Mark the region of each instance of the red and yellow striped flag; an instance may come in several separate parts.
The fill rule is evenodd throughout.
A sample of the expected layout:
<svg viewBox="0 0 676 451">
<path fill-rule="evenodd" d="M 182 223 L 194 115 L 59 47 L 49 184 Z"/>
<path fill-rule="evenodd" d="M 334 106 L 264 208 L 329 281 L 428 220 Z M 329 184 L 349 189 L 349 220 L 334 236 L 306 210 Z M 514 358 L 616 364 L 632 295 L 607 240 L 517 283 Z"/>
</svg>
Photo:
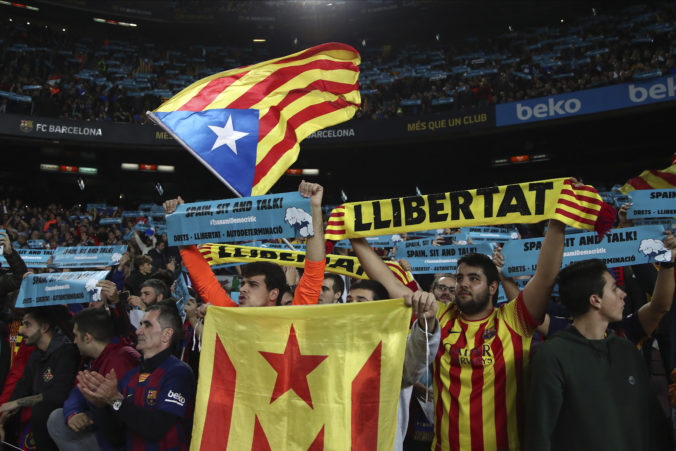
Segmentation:
<svg viewBox="0 0 676 451">
<path fill-rule="evenodd" d="M 322 450 L 326 449 L 393 450 L 405 347 L 411 312 L 400 299 L 365 303 L 255 308 L 231 308 L 209 307 L 204 326 L 191 450 Z"/>
<path fill-rule="evenodd" d="M 662 170 L 644 170 L 639 176 L 629 179 L 626 184 L 620 188 L 620 192 L 627 194 L 633 190 L 648 189 L 669 189 L 676 188 L 676 152 L 672 158 L 672 165 Z"/>
<path fill-rule="evenodd" d="M 358 85 L 360 55 L 353 47 L 339 43 L 327 43 L 287 56 L 215 74 L 195 82 L 164 103 L 149 116 L 169 133 L 224 183 L 244 197 L 265 194 L 298 157 L 300 141 L 316 131 L 348 120 L 353 117 L 361 102 Z"/>
<path fill-rule="evenodd" d="M 602 235 L 612 228 L 616 213 L 613 207 L 605 204 L 595 188 L 585 185 L 574 187 L 570 179 L 560 178 L 518 184 L 403 198 L 347 203 L 335 208 L 329 217 L 324 237 L 329 240 L 374 236 L 445 228 L 522 223 L 533 223 L 553 218 L 573 227 L 588 230 L 595 230 Z"/>
</svg>

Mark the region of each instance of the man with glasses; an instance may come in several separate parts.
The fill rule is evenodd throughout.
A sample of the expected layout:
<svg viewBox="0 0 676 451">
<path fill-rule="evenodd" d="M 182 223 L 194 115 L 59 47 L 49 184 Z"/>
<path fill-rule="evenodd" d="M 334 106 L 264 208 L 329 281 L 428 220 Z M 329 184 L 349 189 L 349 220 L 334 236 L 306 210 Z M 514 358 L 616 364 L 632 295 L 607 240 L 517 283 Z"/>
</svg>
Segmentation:
<svg viewBox="0 0 676 451">
<path fill-rule="evenodd" d="M 455 301 L 455 295 L 456 279 L 455 275 L 449 274 L 441 274 L 434 278 L 431 290 L 438 301 L 446 305 Z"/>
</svg>

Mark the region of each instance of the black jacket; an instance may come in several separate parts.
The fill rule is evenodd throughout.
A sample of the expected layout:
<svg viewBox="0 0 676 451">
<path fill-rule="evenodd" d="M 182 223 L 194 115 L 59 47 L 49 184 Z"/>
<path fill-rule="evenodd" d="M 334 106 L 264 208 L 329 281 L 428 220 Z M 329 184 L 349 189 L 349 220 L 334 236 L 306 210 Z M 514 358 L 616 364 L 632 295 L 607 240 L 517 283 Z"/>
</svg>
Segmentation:
<svg viewBox="0 0 676 451">
<path fill-rule="evenodd" d="M 9 400 L 13 400 L 42 393 L 43 401 L 63 404 L 74 385 L 76 376 L 80 361 L 80 355 L 76 346 L 62 334 L 55 334 L 45 352 L 36 348 L 31 355 L 26 365 L 23 375 L 16 385 Z"/>
</svg>

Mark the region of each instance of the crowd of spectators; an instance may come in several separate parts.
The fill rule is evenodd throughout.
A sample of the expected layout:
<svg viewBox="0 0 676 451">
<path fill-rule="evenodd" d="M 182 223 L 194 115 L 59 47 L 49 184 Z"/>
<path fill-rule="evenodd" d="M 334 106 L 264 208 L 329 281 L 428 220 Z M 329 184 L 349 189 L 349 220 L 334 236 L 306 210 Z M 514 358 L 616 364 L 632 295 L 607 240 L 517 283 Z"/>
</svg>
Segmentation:
<svg viewBox="0 0 676 451">
<path fill-rule="evenodd" d="M 472 108 L 662 76 L 676 71 L 676 6 L 666 3 L 659 6 L 638 5 L 620 10 L 592 14 L 574 21 L 527 30 L 511 30 L 501 35 L 475 37 L 449 43 L 440 41 L 433 47 L 412 43 L 402 47 L 362 48 L 361 87 L 363 107 L 357 114 L 358 118 L 379 119 L 438 111 Z M 0 25 L 0 112 L 13 112 L 86 121 L 102 120 L 143 124 L 148 120 L 144 114 L 194 81 L 217 72 L 279 56 L 266 47 L 235 47 L 214 45 L 172 46 L 161 42 L 133 42 L 81 36 L 53 27 L 39 27 L 8 22 Z"/>
</svg>

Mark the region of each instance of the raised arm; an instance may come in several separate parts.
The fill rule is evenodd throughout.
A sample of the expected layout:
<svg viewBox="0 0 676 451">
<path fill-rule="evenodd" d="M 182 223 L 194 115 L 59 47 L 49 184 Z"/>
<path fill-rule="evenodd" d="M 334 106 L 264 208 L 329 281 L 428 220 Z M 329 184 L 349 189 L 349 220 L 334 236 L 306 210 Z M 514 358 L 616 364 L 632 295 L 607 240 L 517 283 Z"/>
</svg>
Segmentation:
<svg viewBox="0 0 676 451">
<path fill-rule="evenodd" d="M 302 196 L 310 198 L 313 227 L 313 236 L 307 239 L 306 250 L 306 258 L 304 264 L 304 272 L 297 286 L 294 294 L 293 305 L 300 305 L 317 304 L 321 291 L 321 287 L 324 277 L 326 254 L 321 206 L 323 194 L 323 187 L 318 184 L 302 181 L 299 187 L 299 190 Z"/>
<path fill-rule="evenodd" d="M 548 300 L 550 299 L 552 290 L 562 263 L 564 244 L 565 225 L 558 220 L 550 219 L 549 224 L 538 258 L 536 273 L 523 290 L 523 297 L 524 303 L 535 323 L 539 324 L 544 320 Z"/>
<path fill-rule="evenodd" d="M 379 256 L 375 252 L 364 238 L 352 238 L 350 241 L 353 249 L 359 261 L 369 278 L 382 284 L 387 290 L 391 298 L 395 298 L 404 297 L 411 294 L 412 290 L 402 284 Z"/>
<path fill-rule="evenodd" d="M 674 296 L 676 284 L 674 278 L 674 263 L 676 260 L 676 237 L 669 231 L 665 231 L 665 235 L 664 244 L 666 248 L 671 250 L 671 262 L 660 266 L 652 296 L 651 301 L 643 305 L 638 311 L 638 318 L 646 334 L 649 335 L 654 332 L 663 316 L 670 310 Z"/>
<path fill-rule="evenodd" d="M 237 305 L 224 290 L 213 273 L 210 266 L 195 246 L 179 246 L 181 257 L 188 271 L 191 280 L 195 289 L 205 303 L 220 306 L 235 307 Z M 185 203 L 180 196 L 178 198 L 170 200 L 164 202 L 163 206 L 166 214 L 170 214 L 174 212 L 179 204 Z"/>
<path fill-rule="evenodd" d="M 323 194 L 323 187 L 319 184 L 302 181 L 299 187 L 299 190 L 302 196 L 310 198 L 312 219 L 313 223 L 313 236 L 307 239 L 306 252 L 306 260 L 316 261 L 314 262 L 325 260 L 326 255 L 323 222 L 321 207 Z"/>
</svg>

